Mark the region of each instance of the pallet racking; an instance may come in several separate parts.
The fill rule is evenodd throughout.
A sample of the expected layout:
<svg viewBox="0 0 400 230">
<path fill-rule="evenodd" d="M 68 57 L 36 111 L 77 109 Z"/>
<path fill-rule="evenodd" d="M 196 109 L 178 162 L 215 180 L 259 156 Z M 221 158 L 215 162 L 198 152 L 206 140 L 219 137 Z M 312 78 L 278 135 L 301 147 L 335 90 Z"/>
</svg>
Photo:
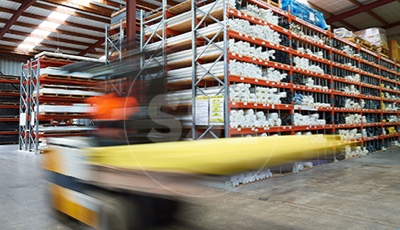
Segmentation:
<svg viewBox="0 0 400 230">
<path fill-rule="evenodd" d="M 7 144 L 14 143 L 18 142 L 18 127 L 19 115 L 18 111 L 19 107 L 19 101 L 18 101 L 20 93 L 19 91 L 20 77 L 1 74 L 0 77 L 0 94 L 1 98 L 0 105 L 0 144 Z"/>
<path fill-rule="evenodd" d="M 103 81 L 99 79 L 93 79 L 83 73 L 68 73 L 56 68 L 80 61 L 103 63 L 101 60 L 62 54 L 44 52 L 39 54 L 22 66 L 22 73 L 20 83 L 20 119 L 19 142 L 19 150 L 23 150 L 38 153 L 45 144 L 44 138 L 51 137 L 90 135 L 90 131 L 94 129 L 90 123 L 89 116 L 90 108 L 84 104 L 86 98 L 98 95 L 104 90 L 97 86 Z"/>
<path fill-rule="evenodd" d="M 338 37 L 329 31 L 317 27 L 278 8 L 259 0 L 250 0 L 243 6 L 234 1 L 217 0 L 212 2 L 202 1 L 187 1 L 156 14 L 165 17 L 160 21 L 152 21 L 150 26 L 142 29 L 142 40 L 146 40 L 144 50 L 150 50 L 154 47 L 165 47 L 166 80 L 170 88 L 167 97 L 171 106 L 175 108 L 175 112 L 188 121 L 188 116 L 193 117 L 186 124 L 191 131 L 191 139 L 197 139 L 208 137 L 224 137 L 268 135 L 291 135 L 303 133 L 333 134 L 354 129 L 359 133 L 365 133 L 359 138 L 351 138 L 374 151 L 389 146 L 399 138 L 399 89 L 400 65 L 389 60 L 381 55 Z M 274 88 L 274 94 L 281 94 L 281 103 L 252 100 L 234 100 L 230 92 L 230 88 L 240 84 L 248 84 L 250 92 Z M 232 112 L 253 109 L 254 113 L 262 112 L 266 118 L 278 116 L 279 121 L 272 126 L 252 124 L 243 126 L 232 125 Z M 275 51 L 275 58 L 255 56 L 247 51 L 238 54 L 230 41 L 247 43 L 249 48 L 263 52 Z M 285 76 L 278 82 L 262 75 L 271 68 Z M 261 75 L 257 76 L 249 68 L 237 74 L 238 70 L 233 68 L 238 62 L 261 71 Z M 264 18 L 256 11 L 260 9 L 270 11 L 279 18 L 277 22 L 268 17 Z M 319 118 L 317 122 L 313 124 L 295 121 L 296 117 Z M 250 27 L 256 27 L 272 34 L 272 39 L 256 32 L 252 34 Z M 364 117 L 361 122 L 355 123 L 345 117 L 353 117 L 357 114 Z M 306 104 L 298 98 L 315 99 Z M 242 24 L 235 27 L 233 23 L 240 19 Z M 393 127 L 396 133 L 389 133 L 389 127 Z M 157 38 L 148 36 L 155 34 L 163 37 Z M 275 34 L 280 39 L 274 40 Z"/>
</svg>

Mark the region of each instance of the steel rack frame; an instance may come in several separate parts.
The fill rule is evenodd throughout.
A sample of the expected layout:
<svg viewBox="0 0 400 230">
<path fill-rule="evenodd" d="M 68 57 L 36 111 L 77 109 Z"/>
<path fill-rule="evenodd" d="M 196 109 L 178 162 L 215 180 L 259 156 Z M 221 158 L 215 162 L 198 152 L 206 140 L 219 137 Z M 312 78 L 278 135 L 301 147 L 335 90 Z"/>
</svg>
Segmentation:
<svg viewBox="0 0 400 230">
<path fill-rule="evenodd" d="M 195 140 L 202 138 L 209 134 L 216 139 L 222 136 L 215 131 L 220 131 L 222 125 L 224 132 L 223 136 L 227 137 L 229 129 L 229 115 L 228 100 L 229 96 L 228 69 L 228 42 L 227 23 L 228 19 L 227 14 L 227 3 L 223 0 L 216 0 L 207 12 L 203 10 L 198 6 L 207 1 L 192 1 L 191 9 L 192 17 L 192 117 L 193 121 L 192 130 L 192 139 Z M 214 124 L 209 120 L 208 124 L 200 126 L 196 124 L 196 101 L 198 96 L 206 96 L 211 104 L 211 99 L 220 96 L 223 98 L 223 108 L 221 112 L 223 113 L 223 119 L 222 124 Z M 205 79 L 203 78 L 211 76 L 213 80 L 218 82 L 220 88 L 218 92 L 212 95 L 205 92 L 204 87 L 199 84 Z M 201 57 L 210 47 L 217 48 L 223 52 L 212 62 L 207 65 L 202 64 Z M 221 28 L 210 38 L 201 32 L 201 29 L 206 20 L 208 20 L 221 25 Z M 212 72 L 217 63 L 222 60 L 224 64 L 224 70 L 223 79 L 221 79 Z M 210 14 L 221 1 L 223 6 L 223 16 L 222 21 Z M 205 42 L 205 47 L 202 51 L 198 52 L 197 48 L 199 39 Z M 222 33 L 223 40 L 222 44 L 218 45 L 217 40 L 221 35 Z M 202 15 L 199 19 L 198 15 Z"/>
</svg>

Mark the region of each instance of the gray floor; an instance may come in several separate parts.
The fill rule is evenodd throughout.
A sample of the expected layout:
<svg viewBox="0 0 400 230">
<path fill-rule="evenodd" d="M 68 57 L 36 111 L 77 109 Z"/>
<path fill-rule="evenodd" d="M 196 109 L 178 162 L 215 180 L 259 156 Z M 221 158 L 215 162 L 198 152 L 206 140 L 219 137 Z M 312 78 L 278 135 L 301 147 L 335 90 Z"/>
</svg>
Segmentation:
<svg viewBox="0 0 400 230">
<path fill-rule="evenodd" d="M 356 158 L 338 163 L 320 166 L 295 174 L 281 176 L 240 187 L 231 192 L 227 192 L 211 190 L 201 198 L 186 197 L 187 204 L 178 216 L 178 222 L 168 227 L 170 229 L 395 229 L 400 229 L 400 149 L 396 148 L 360 158 Z M 89 229 L 84 225 L 72 221 L 60 223 L 50 215 L 46 190 L 47 184 L 46 179 L 40 165 L 42 156 L 15 151 L 16 146 L 0 146 L 0 229 Z"/>
</svg>

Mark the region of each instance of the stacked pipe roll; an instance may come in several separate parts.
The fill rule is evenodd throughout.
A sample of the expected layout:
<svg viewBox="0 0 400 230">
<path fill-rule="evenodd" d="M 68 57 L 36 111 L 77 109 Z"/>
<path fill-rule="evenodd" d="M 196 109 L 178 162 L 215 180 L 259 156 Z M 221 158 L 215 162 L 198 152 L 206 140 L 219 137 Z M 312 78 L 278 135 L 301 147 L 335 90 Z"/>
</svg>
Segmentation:
<svg viewBox="0 0 400 230">
<path fill-rule="evenodd" d="M 358 131 L 357 129 L 353 129 L 349 130 L 345 129 L 347 130 L 338 130 L 338 132 L 340 136 L 341 140 L 346 141 L 348 141 L 356 139 L 361 139 L 363 135 L 362 133 L 358 133 Z"/>
<path fill-rule="evenodd" d="M 251 63 L 235 61 L 236 60 L 232 60 L 229 64 L 230 75 L 234 75 L 258 79 L 262 79 L 262 68 L 257 65 Z"/>
<path fill-rule="evenodd" d="M 314 65 L 310 64 L 310 60 L 306 58 L 301 58 L 297 56 L 296 55 L 293 59 L 293 61 L 296 67 L 307 70 L 322 74 L 324 74 L 324 70 L 319 66 L 318 65 Z"/>
<path fill-rule="evenodd" d="M 188 90 L 184 90 L 171 92 L 167 93 L 166 98 L 167 104 L 170 105 L 182 105 L 191 104 L 192 102 L 192 90 L 190 89 Z M 216 95 L 220 90 L 220 88 L 218 87 L 209 87 L 211 88 L 203 89 L 203 92 L 207 94 L 208 95 Z"/>
<path fill-rule="evenodd" d="M 272 43 L 276 44 L 280 44 L 281 41 L 280 34 L 269 27 L 267 26 L 255 25 L 251 25 L 249 21 L 240 19 L 229 19 L 228 23 L 230 27 L 230 29 L 236 31 L 240 33 L 246 34 L 260 39 L 266 40 Z"/>
<path fill-rule="evenodd" d="M 231 110 L 230 115 L 230 124 L 231 128 L 242 128 L 263 127 L 269 127 L 270 125 L 269 121 L 265 115 L 265 113 L 261 111 L 256 112 L 252 109 L 247 109 L 249 110 Z"/>
<path fill-rule="evenodd" d="M 247 14 L 264 20 L 272 24 L 277 25 L 278 25 L 279 21 L 279 17 L 275 15 L 274 14 L 271 9 L 265 9 L 257 7 L 256 5 L 248 4 L 246 9 L 243 10 L 243 12 L 247 13 Z"/>
<path fill-rule="evenodd" d="M 293 124 L 296 126 L 301 126 L 320 125 L 324 125 L 326 124 L 326 120 L 324 119 L 317 119 L 319 118 L 319 114 L 317 113 L 309 115 L 303 115 L 298 113 L 294 113 L 293 120 Z"/>
<path fill-rule="evenodd" d="M 359 114 L 351 114 L 345 117 L 345 123 L 348 124 L 356 124 L 367 123 L 367 121 L 366 117 Z"/>
<path fill-rule="evenodd" d="M 185 80 L 191 82 L 192 80 L 192 67 L 185 67 L 187 68 L 182 68 L 171 70 L 168 71 L 167 76 L 167 82 L 170 83 L 174 83 Z M 211 78 L 213 74 L 216 78 L 217 77 L 223 76 L 224 70 L 224 63 L 225 62 L 221 61 L 217 63 L 216 63 L 210 72 L 210 73 L 205 70 L 206 69 L 200 68 L 198 69 L 197 74 L 197 78 L 199 78 L 206 74 L 206 77 Z M 211 63 L 209 64 L 204 64 L 203 67 L 207 69 L 209 69 L 213 64 Z"/>
<path fill-rule="evenodd" d="M 261 169 L 261 170 L 242 173 L 235 175 L 231 176 L 230 180 L 233 186 L 235 187 L 241 184 L 246 184 L 257 181 L 265 179 L 272 177 L 272 173 L 270 169 Z"/>
<path fill-rule="evenodd" d="M 249 56 L 250 57 L 260 59 L 267 61 L 271 59 L 275 59 L 274 55 L 275 51 L 276 50 L 262 51 L 262 47 L 255 47 L 250 45 L 250 43 L 241 41 L 235 41 L 234 39 L 230 39 L 229 42 L 229 48 L 231 53 L 232 53 Z"/>
<path fill-rule="evenodd" d="M 359 156 L 363 156 L 367 155 L 369 151 L 368 151 L 366 147 L 356 146 L 353 150 L 350 145 L 346 145 L 345 148 L 345 153 L 346 159 Z"/>
</svg>

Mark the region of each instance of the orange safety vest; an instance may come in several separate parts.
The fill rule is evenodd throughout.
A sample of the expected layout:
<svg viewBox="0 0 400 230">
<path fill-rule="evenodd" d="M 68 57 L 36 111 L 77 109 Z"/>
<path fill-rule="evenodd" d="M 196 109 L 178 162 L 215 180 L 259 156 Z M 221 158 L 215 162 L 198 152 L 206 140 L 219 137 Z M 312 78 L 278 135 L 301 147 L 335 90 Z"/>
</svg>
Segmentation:
<svg viewBox="0 0 400 230">
<path fill-rule="evenodd" d="M 86 100 L 86 103 L 93 105 L 92 115 L 94 119 L 99 120 L 125 120 L 131 115 L 139 111 L 139 104 L 136 98 L 132 97 L 119 97 L 112 93 L 113 94 L 108 94 L 100 96 L 91 97 Z"/>
</svg>

